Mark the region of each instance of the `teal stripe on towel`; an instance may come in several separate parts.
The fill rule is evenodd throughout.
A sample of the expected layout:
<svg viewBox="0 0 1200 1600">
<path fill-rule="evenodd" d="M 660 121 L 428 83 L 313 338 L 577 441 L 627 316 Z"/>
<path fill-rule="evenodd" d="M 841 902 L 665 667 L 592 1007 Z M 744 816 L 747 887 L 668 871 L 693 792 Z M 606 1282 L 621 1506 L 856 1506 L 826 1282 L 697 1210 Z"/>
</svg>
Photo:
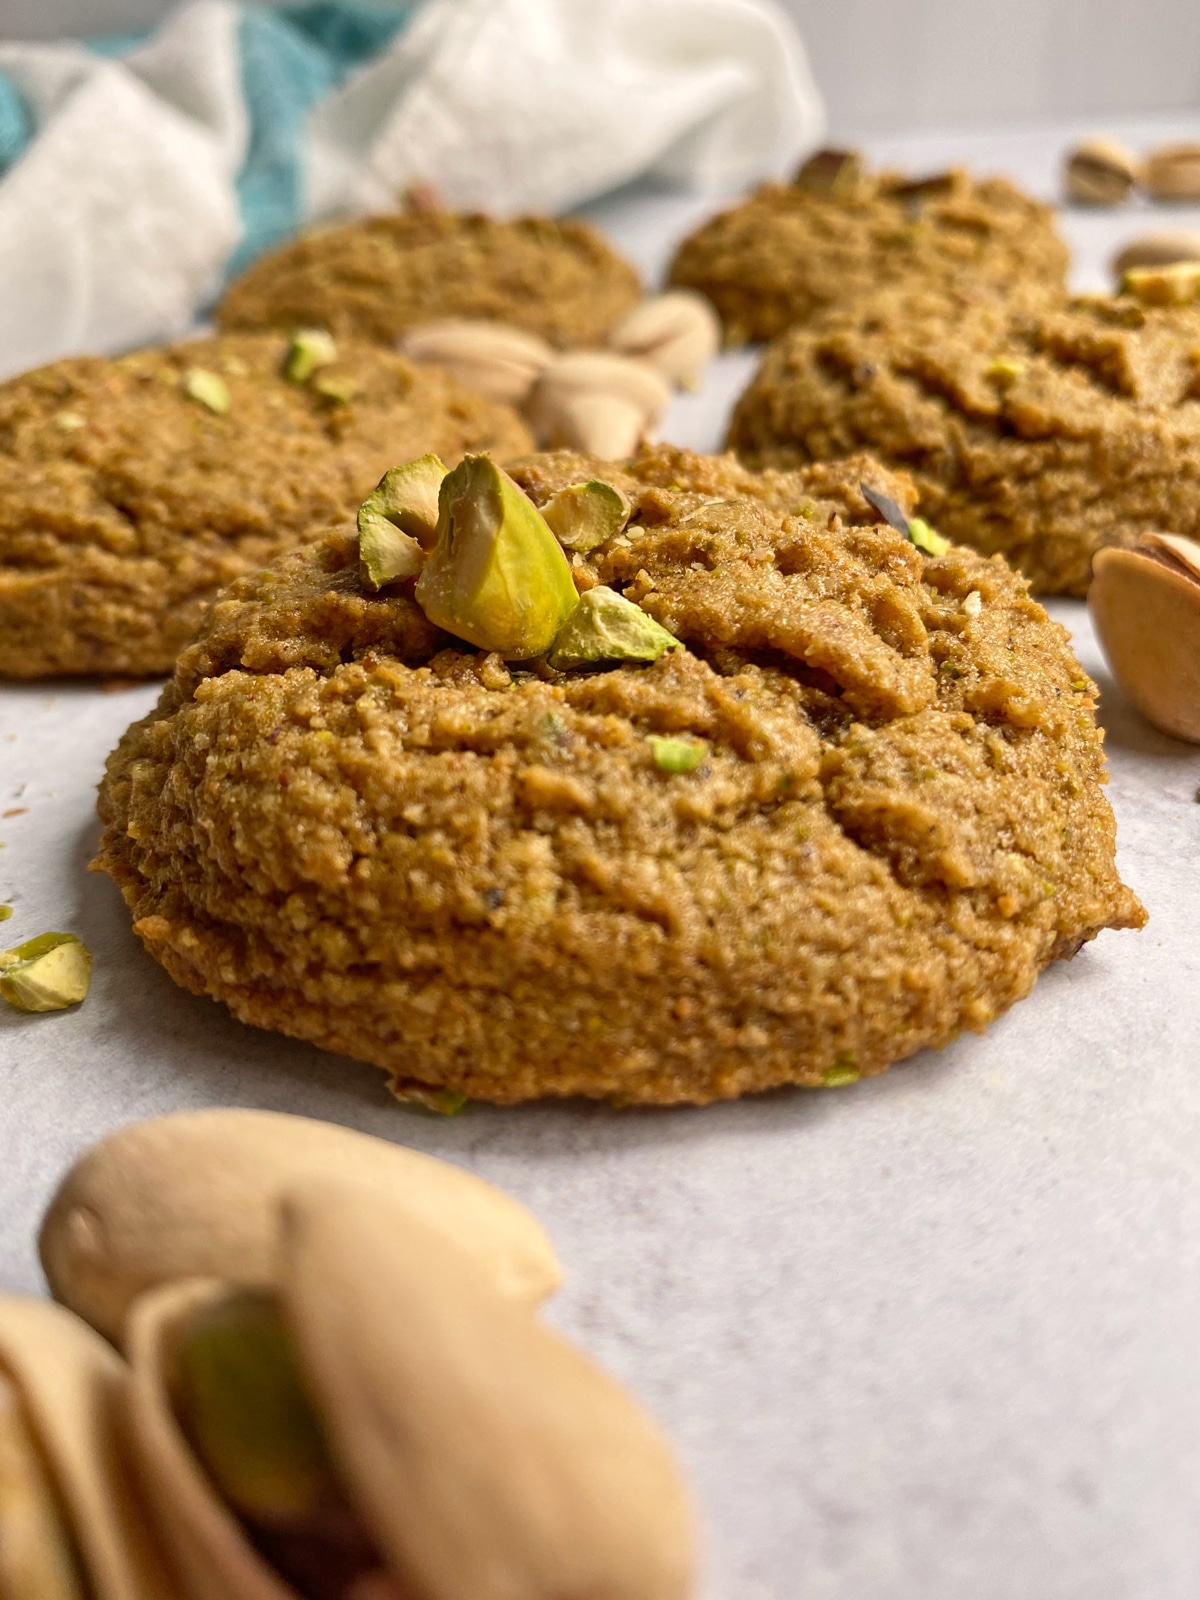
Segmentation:
<svg viewBox="0 0 1200 1600">
<path fill-rule="evenodd" d="M 10 168 L 24 151 L 32 135 L 32 120 L 23 99 L 16 88 L 4 74 L 0 71 L 0 177 Z"/>
</svg>

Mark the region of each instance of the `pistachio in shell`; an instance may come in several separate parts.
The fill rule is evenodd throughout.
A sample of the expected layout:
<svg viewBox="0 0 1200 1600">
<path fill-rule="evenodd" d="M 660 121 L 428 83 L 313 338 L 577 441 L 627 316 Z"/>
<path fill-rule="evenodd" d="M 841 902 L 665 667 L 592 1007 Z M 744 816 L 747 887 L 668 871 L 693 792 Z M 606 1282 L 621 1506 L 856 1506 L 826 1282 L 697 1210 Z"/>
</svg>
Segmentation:
<svg viewBox="0 0 1200 1600">
<path fill-rule="evenodd" d="M 44 1013 L 66 1009 L 84 1001 L 90 985 L 92 958 L 89 949 L 72 933 L 50 932 L 35 937 L 18 946 L 0 953 L 0 994 L 13 1008 L 32 1013 Z"/>
<path fill-rule="evenodd" d="M 114 1342 L 120 1339 L 126 1310 L 136 1296 L 157 1284 L 184 1277 L 226 1277 L 247 1285 L 270 1286 L 278 1276 L 278 1199 L 283 1192 L 304 1177 L 351 1180 L 363 1193 L 394 1197 L 407 1213 L 462 1244 L 500 1293 L 534 1305 L 557 1289 L 562 1273 L 549 1241 L 534 1217 L 510 1196 L 449 1163 L 368 1135 L 312 1119 L 258 1110 L 217 1109 L 179 1113 L 119 1129 L 85 1153 L 65 1177 L 43 1221 L 39 1242 L 42 1263 L 53 1294 Z"/>
<path fill-rule="evenodd" d="M 1162 731 L 1181 740 L 1200 744 L 1200 545 L 1179 535 L 1145 534 L 1135 549 L 1104 549 L 1096 554 L 1087 603 L 1101 644 L 1118 683 L 1145 718 Z"/>
<path fill-rule="evenodd" d="M 440 487 L 448 471 L 437 456 L 431 453 L 388 471 L 358 510 L 357 519 L 360 543 L 360 565 L 365 585 L 376 590 L 393 581 L 414 577 L 421 571 L 426 559 L 424 546 L 432 541 L 438 520 L 438 499 Z"/>
<path fill-rule="evenodd" d="M 693 1529 L 688 1499 L 678 1468 L 656 1427 L 629 1395 L 525 1310 L 499 1297 L 466 1257 L 427 1228 L 397 1228 L 386 1206 L 362 1207 L 345 1188 L 308 1184 L 284 1200 L 284 1260 L 280 1290 L 308 1393 L 322 1421 L 347 1496 L 375 1538 L 401 1591 L 430 1600 L 559 1600 L 571 1594 L 594 1600 L 683 1600 L 693 1592 Z"/>
<path fill-rule="evenodd" d="M 86 1600 L 86 1592 L 67 1518 L 23 1409 L 17 1387 L 0 1372 L 0 1594 L 15 1600 Z"/>
<path fill-rule="evenodd" d="M 563 550 L 533 502 L 487 455 L 467 456 L 445 479 L 441 487 L 436 544 L 416 583 L 415 596 L 431 622 L 460 638 L 509 659 L 528 659 L 545 654 L 579 598 Z"/>
<path fill-rule="evenodd" d="M 631 503 L 621 490 L 604 480 L 594 479 L 558 490 L 541 509 L 543 518 L 565 548 L 585 555 L 621 531 L 628 521 L 632 508 Z"/>
<path fill-rule="evenodd" d="M 653 661 L 667 651 L 682 648 L 681 642 L 634 603 L 607 586 L 597 585 L 582 596 L 556 638 L 547 656 L 548 665 L 559 671 L 598 662 Z"/>
</svg>

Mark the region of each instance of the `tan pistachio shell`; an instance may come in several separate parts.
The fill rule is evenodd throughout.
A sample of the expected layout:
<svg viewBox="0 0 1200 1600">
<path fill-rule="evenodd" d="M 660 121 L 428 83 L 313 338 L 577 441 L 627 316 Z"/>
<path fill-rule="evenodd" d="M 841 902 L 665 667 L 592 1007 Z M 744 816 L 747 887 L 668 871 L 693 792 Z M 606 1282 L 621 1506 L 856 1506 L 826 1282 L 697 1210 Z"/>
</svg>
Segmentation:
<svg viewBox="0 0 1200 1600">
<path fill-rule="evenodd" d="M 1127 199 L 1140 175 L 1140 162 L 1126 146 L 1106 136 L 1095 136 L 1084 141 L 1069 152 L 1065 164 L 1065 186 L 1068 199 L 1077 204 L 1094 205 L 1116 205 Z"/>
<path fill-rule="evenodd" d="M 386 1206 L 363 1207 L 349 1190 L 309 1185 L 285 1200 L 281 1295 L 310 1397 L 323 1420 L 344 1487 L 402 1589 L 428 1600 L 561 1600 L 683 1600 L 693 1592 L 693 1521 L 680 1473 L 658 1429 L 630 1396 L 573 1348 L 510 1300 L 501 1299 L 469 1260 L 429 1229 L 397 1226 Z"/>
<path fill-rule="evenodd" d="M 276 1280 L 279 1196 L 307 1177 L 349 1180 L 372 1194 L 393 1197 L 410 1215 L 460 1242 L 500 1292 L 532 1305 L 552 1293 L 561 1281 L 561 1269 L 540 1223 L 517 1201 L 484 1181 L 448 1163 L 368 1135 L 312 1119 L 265 1111 L 224 1109 L 181 1113 L 137 1124 L 114 1133 L 84 1154 L 62 1182 L 44 1221 L 39 1241 L 43 1266 L 53 1294 L 109 1338 L 119 1340 L 126 1308 L 138 1294 L 159 1283 L 182 1277 L 214 1276 L 246 1284 L 269 1285 Z"/>
<path fill-rule="evenodd" d="M 1200 143 L 1186 142 L 1161 147 L 1151 152 L 1146 159 L 1141 179 L 1147 191 L 1157 199 L 1168 200 L 1189 200 L 1200 199 Z"/>
<path fill-rule="evenodd" d="M 123 1425 L 124 1362 L 100 1337 L 71 1313 L 46 1301 L 0 1295 L 0 1371 L 12 1382 L 52 1475 L 74 1537 L 93 1600 L 176 1600 L 178 1589 L 152 1539 L 136 1489 Z"/>
<path fill-rule="evenodd" d="M 679 288 L 642 301 L 629 312 L 610 333 L 608 343 L 613 350 L 646 361 L 670 382 L 686 389 L 697 388 L 706 365 L 717 355 L 721 341 L 721 324 L 715 309 L 706 297 L 694 291 Z"/>
<path fill-rule="evenodd" d="M 610 352 L 581 352 L 560 357 L 543 371 L 531 393 L 526 408 L 526 415 L 543 446 L 574 449 L 613 461 L 631 455 L 657 424 L 670 400 L 670 388 L 664 377 L 647 362 Z"/>
<path fill-rule="evenodd" d="M 1181 262 L 1200 260 L 1200 232 L 1185 230 L 1175 230 L 1149 233 L 1131 240 L 1121 247 L 1113 259 L 1112 268 L 1118 282 L 1129 269 L 1172 265 Z"/>
<path fill-rule="evenodd" d="M 210 1279 L 191 1279 L 163 1285 L 140 1297 L 131 1308 L 126 1332 L 131 1373 L 127 1394 L 129 1432 L 143 1496 L 157 1530 L 179 1568 L 188 1600 L 301 1600 L 296 1591 L 255 1551 L 235 1513 L 218 1497 L 186 1439 L 173 1412 L 170 1394 L 179 1336 L 194 1315 L 231 1292 L 231 1285 Z"/>
<path fill-rule="evenodd" d="M 438 320 L 409 329 L 399 340 L 399 351 L 418 363 L 438 365 L 449 371 L 465 385 L 499 402 L 520 406 L 544 368 L 555 358 L 552 347 L 538 336 L 506 324 L 480 319 L 450 319 Z"/>
<path fill-rule="evenodd" d="M 1142 714 L 1161 731 L 1185 741 L 1200 743 L 1200 546 L 1176 536 L 1150 536 L 1139 550 L 1101 550 L 1095 558 L 1088 603 L 1097 633 L 1117 682 Z M 1148 553 L 1155 548 L 1168 552 L 1173 565 Z M 1172 546 L 1192 546 L 1182 557 Z"/>
</svg>

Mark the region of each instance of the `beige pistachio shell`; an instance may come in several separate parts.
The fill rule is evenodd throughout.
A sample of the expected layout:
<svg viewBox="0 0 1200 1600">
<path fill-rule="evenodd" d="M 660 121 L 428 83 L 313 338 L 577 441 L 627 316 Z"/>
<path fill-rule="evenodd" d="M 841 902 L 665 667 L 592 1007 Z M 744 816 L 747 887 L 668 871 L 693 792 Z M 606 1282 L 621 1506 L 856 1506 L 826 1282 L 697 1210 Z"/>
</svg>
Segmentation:
<svg viewBox="0 0 1200 1600">
<path fill-rule="evenodd" d="M 164 1285 L 140 1297 L 131 1308 L 126 1333 L 131 1372 L 127 1393 L 129 1433 L 142 1493 L 154 1524 L 180 1572 L 188 1600 L 300 1600 L 296 1592 L 253 1548 L 235 1514 L 219 1499 L 197 1461 L 171 1409 L 170 1388 L 179 1338 L 193 1315 L 230 1292 L 230 1286 L 213 1280 L 192 1279 Z"/>
<path fill-rule="evenodd" d="M 679 1471 L 656 1427 L 629 1395 L 523 1308 L 500 1297 L 466 1257 L 429 1229 L 400 1227 L 386 1205 L 363 1207 L 350 1191 L 317 1184 L 285 1199 L 281 1294 L 310 1397 L 323 1421 L 345 1490 L 403 1590 L 428 1600 L 683 1600 L 693 1592 L 693 1522 Z"/>
<path fill-rule="evenodd" d="M 696 389 L 707 364 L 717 355 L 721 340 L 721 324 L 713 305 L 702 295 L 690 290 L 672 290 L 639 303 L 613 330 L 608 341 L 614 351 L 643 360 L 660 372 L 668 381 L 686 389 Z"/>
<path fill-rule="evenodd" d="M 1141 551 L 1101 550 L 1095 558 L 1088 602 L 1098 636 L 1118 684 L 1148 720 L 1169 736 L 1200 744 L 1200 578 Z"/>
<path fill-rule="evenodd" d="M 1085 141 L 1068 153 L 1065 168 L 1065 186 L 1068 199 L 1077 204 L 1094 205 L 1115 205 L 1127 199 L 1140 173 L 1140 162 L 1123 144 L 1105 136 L 1096 136 Z"/>
<path fill-rule="evenodd" d="M 522 405 L 542 370 L 554 359 L 554 351 L 544 340 L 526 331 L 502 323 L 479 319 L 441 319 L 409 329 L 400 340 L 400 351 L 418 363 L 438 365 L 451 372 L 461 383 L 501 403 Z"/>
<path fill-rule="evenodd" d="M 0 1371 L 0 1596 L 18 1600 L 86 1600 L 84 1581 L 67 1515 L 31 1428 L 16 1385 Z"/>
<path fill-rule="evenodd" d="M 1149 193 L 1159 200 L 1189 200 L 1200 199 L 1200 143 L 1181 143 L 1162 147 L 1150 153 L 1145 162 L 1142 181 Z"/>
<path fill-rule="evenodd" d="M 460 1241 L 500 1292 L 532 1305 L 554 1292 L 562 1272 L 541 1225 L 519 1203 L 482 1180 L 454 1166 L 383 1140 L 316 1120 L 265 1111 L 226 1109 L 179 1113 L 121 1129 L 85 1153 L 63 1181 L 44 1220 L 40 1238 L 41 1259 L 53 1294 L 112 1340 L 118 1341 L 126 1308 L 139 1293 L 159 1283 L 187 1276 L 218 1276 L 249 1284 L 272 1284 L 277 1268 L 277 1202 L 282 1192 L 304 1177 L 346 1179 L 375 1194 L 393 1196 L 411 1216 Z"/>
<path fill-rule="evenodd" d="M 1200 260 L 1200 232 L 1186 230 L 1176 230 L 1145 234 L 1129 241 L 1114 256 L 1112 264 L 1114 274 L 1118 280 L 1130 269 L 1171 265 L 1181 262 Z"/>
<path fill-rule="evenodd" d="M 526 414 L 541 444 L 574 449 L 608 459 L 621 459 L 632 454 L 658 423 L 670 399 L 670 389 L 664 377 L 648 363 L 615 353 L 581 352 L 558 358 L 543 371 L 527 402 Z"/>
<path fill-rule="evenodd" d="M 94 1600 L 174 1600 L 178 1592 L 147 1529 L 130 1462 L 121 1414 L 126 1366 L 109 1345 L 70 1312 L 45 1301 L 0 1295 L 0 1370 L 20 1394 L 24 1413 L 42 1451 L 66 1513 Z"/>
</svg>

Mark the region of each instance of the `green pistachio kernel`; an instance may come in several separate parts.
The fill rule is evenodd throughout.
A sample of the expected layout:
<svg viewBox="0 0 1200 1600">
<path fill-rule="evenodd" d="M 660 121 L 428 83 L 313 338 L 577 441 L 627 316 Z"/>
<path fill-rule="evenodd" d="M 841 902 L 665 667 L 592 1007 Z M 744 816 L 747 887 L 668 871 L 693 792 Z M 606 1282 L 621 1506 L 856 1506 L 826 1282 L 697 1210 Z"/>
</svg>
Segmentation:
<svg viewBox="0 0 1200 1600">
<path fill-rule="evenodd" d="M 229 411 L 231 402 L 229 390 L 224 380 L 216 373 L 200 367 L 191 367 L 184 375 L 184 389 L 189 397 L 199 402 L 215 414 L 224 415 Z"/>
<path fill-rule="evenodd" d="M 334 340 L 326 330 L 318 328 L 302 328 L 294 333 L 285 361 L 284 372 L 289 381 L 298 384 L 305 384 L 321 368 L 331 364 L 338 358 Z"/>
<path fill-rule="evenodd" d="M 650 735 L 646 737 L 656 766 L 664 772 L 682 775 L 690 773 L 698 767 L 708 753 L 708 747 L 703 741 Z"/>
<path fill-rule="evenodd" d="M 390 582 L 413 577 L 421 571 L 427 557 L 423 546 L 431 543 L 438 523 L 438 493 L 448 471 L 436 455 L 427 454 L 411 462 L 389 470 L 358 511 L 361 570 L 365 584 L 376 590 Z"/>
<path fill-rule="evenodd" d="M 986 369 L 986 376 L 1007 382 L 1015 381 L 1025 374 L 1028 365 L 1020 359 L 1001 356 L 994 359 Z"/>
<path fill-rule="evenodd" d="M 858 1081 L 861 1075 L 857 1063 L 856 1052 L 852 1049 L 844 1049 L 836 1052 L 832 1065 L 822 1073 L 822 1082 L 827 1087 L 838 1087 Z"/>
<path fill-rule="evenodd" d="M 393 1095 L 403 1103 L 436 1115 L 450 1117 L 459 1115 L 469 1103 L 468 1095 L 460 1092 L 435 1088 L 410 1080 L 396 1080 L 391 1086 Z"/>
<path fill-rule="evenodd" d="M 940 556 L 950 549 L 951 541 L 939 533 L 920 517 L 908 518 L 908 537 L 913 544 L 924 553 L 931 556 Z"/>
<path fill-rule="evenodd" d="M 72 933 L 47 932 L 0 954 L 0 995 L 17 1009 L 28 1012 L 49 1012 L 63 1009 L 79 1003 L 86 997 L 90 982 L 92 957 L 86 946 Z"/>
<path fill-rule="evenodd" d="M 632 507 L 627 497 L 616 487 L 602 480 L 591 480 L 559 490 L 542 508 L 542 515 L 562 545 L 568 549 L 586 554 L 623 529 L 628 521 Z"/>
<path fill-rule="evenodd" d="M 546 653 L 579 600 L 562 547 L 531 500 L 485 455 L 469 456 L 444 479 L 440 494 L 436 545 L 417 581 L 415 596 L 431 621 L 448 632 L 507 659 L 526 660 Z"/>
<path fill-rule="evenodd" d="M 334 405 L 348 405 L 358 390 L 357 380 L 349 373 L 331 373 L 319 372 L 310 383 L 309 388 Z"/>
<path fill-rule="evenodd" d="M 680 641 L 635 604 L 610 588 L 601 585 L 593 588 L 582 596 L 558 634 L 547 656 L 548 665 L 560 671 L 591 663 L 606 661 L 654 661 L 666 651 L 683 647 Z"/>
</svg>

